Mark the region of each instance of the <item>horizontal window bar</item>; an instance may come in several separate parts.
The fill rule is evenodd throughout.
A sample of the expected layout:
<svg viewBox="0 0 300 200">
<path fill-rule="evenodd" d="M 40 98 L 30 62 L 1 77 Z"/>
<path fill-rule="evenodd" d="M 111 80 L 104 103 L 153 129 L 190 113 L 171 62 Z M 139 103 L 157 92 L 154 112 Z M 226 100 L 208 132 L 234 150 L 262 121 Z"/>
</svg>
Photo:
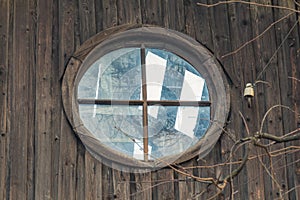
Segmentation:
<svg viewBox="0 0 300 200">
<path fill-rule="evenodd" d="M 212 104 L 208 101 L 172 101 L 164 100 L 156 101 L 148 100 L 147 103 L 149 105 L 155 105 L 172 106 L 209 106 Z"/>
<path fill-rule="evenodd" d="M 171 106 L 210 106 L 211 104 L 211 102 L 207 101 L 187 101 L 161 100 L 148 100 L 147 103 L 147 105 L 151 106 L 152 105 Z M 90 104 L 109 105 L 143 105 L 143 101 L 141 100 L 110 100 L 90 99 L 78 99 L 78 103 L 81 104 Z"/>
</svg>

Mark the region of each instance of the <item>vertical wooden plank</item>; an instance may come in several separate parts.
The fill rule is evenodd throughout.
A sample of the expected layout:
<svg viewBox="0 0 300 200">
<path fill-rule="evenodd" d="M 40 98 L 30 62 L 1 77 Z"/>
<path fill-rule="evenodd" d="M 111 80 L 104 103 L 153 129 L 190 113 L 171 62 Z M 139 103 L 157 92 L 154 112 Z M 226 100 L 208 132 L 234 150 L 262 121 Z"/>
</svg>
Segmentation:
<svg viewBox="0 0 300 200">
<path fill-rule="evenodd" d="M 85 195 L 84 200 L 90 199 L 88 200 L 93 200 L 97 199 L 97 189 L 96 179 L 100 179 L 101 176 L 96 177 L 96 163 L 93 157 L 86 151 L 85 158 Z"/>
<path fill-rule="evenodd" d="M 114 194 L 114 198 L 117 199 L 130 199 L 130 173 L 126 172 L 119 171 L 115 169 L 113 169 L 113 180 Z"/>
<path fill-rule="evenodd" d="M 101 18 L 97 20 L 102 20 L 103 28 L 104 29 L 118 25 L 117 24 L 117 0 L 103 0 L 102 3 L 103 13 L 102 18 Z"/>
<path fill-rule="evenodd" d="M 59 166 L 58 189 L 58 199 L 75 199 L 76 197 L 76 184 L 77 180 L 76 173 L 76 147 L 77 143 L 75 137 L 72 135 L 74 134 L 66 118 L 62 117 L 61 127 L 61 131 L 63 134 L 61 135 L 60 142 L 60 156 L 59 154 L 60 159 Z M 63 112 L 61 116 L 64 116 Z"/>
<path fill-rule="evenodd" d="M 134 192 L 131 192 L 131 196 L 133 197 L 133 199 L 139 200 L 137 199 L 150 200 L 152 199 L 152 195 L 151 178 L 151 172 L 147 172 L 149 173 L 137 173 L 133 175 L 135 179 L 135 187 Z M 131 191 L 133 191 L 132 188 Z"/>
<path fill-rule="evenodd" d="M 184 11 L 184 0 L 177 0 L 175 3 L 175 15 L 174 17 L 169 19 L 171 21 L 175 21 L 175 30 L 185 33 L 185 19 L 186 17 Z M 168 4 L 172 5 L 173 3 L 171 2 Z M 185 2 L 187 2 L 186 0 Z"/>
<path fill-rule="evenodd" d="M 53 69 L 52 62 L 53 57 L 52 54 L 52 37 L 53 29 L 52 31 L 53 23 L 53 1 L 41 2 L 40 0 L 37 4 L 38 11 L 37 16 L 37 55 L 36 78 L 36 115 L 37 119 L 36 124 L 36 129 L 35 140 L 37 144 L 35 150 L 36 167 L 35 174 L 35 198 L 40 199 L 48 199 L 53 198 L 51 196 L 52 166 L 52 150 L 51 146 L 52 140 L 52 135 L 56 133 L 53 130 L 53 121 L 56 117 L 53 114 L 52 110 L 54 106 L 52 103 L 52 99 L 58 96 L 53 96 L 52 92 L 55 82 L 53 82 L 54 76 L 59 75 L 52 73 Z"/>
<path fill-rule="evenodd" d="M 297 48 L 292 48 L 291 51 L 291 57 L 290 57 L 292 69 L 292 77 L 294 78 L 292 81 L 292 88 L 293 92 L 292 96 L 293 100 L 293 107 L 295 110 L 295 124 L 294 126 L 299 128 L 300 126 L 300 119 L 299 115 L 300 107 L 300 93 L 297 91 L 300 91 L 300 70 L 296 70 L 300 68 L 300 58 L 299 53 L 297 53 L 296 49 L 299 49 L 300 43 L 299 45 L 299 41 L 297 41 Z M 294 156 L 295 167 L 294 169 L 295 173 L 294 180 L 294 185 L 296 186 L 300 185 L 300 157 L 299 153 L 295 153 Z M 300 199 L 300 189 L 299 187 L 295 187 L 296 197 L 298 199 Z M 293 141 L 292 145 L 296 146 L 300 146 L 300 141 Z"/>
<path fill-rule="evenodd" d="M 253 45 L 256 51 L 255 56 L 256 67 L 255 70 L 256 73 L 254 82 L 263 69 L 266 62 L 270 56 L 269 52 L 274 51 L 275 47 L 273 42 L 272 44 L 272 39 L 266 43 L 268 37 L 273 38 L 273 32 L 268 32 L 267 35 L 260 38 L 253 42 Z M 252 38 L 256 37 L 263 32 L 268 25 L 272 23 L 273 20 L 272 15 L 273 17 L 272 10 L 266 8 L 262 8 L 255 6 L 251 6 L 251 17 L 252 27 L 253 33 Z M 265 85 L 257 84 L 255 88 L 255 96 L 253 99 L 253 104 L 255 104 L 257 111 L 258 109 L 256 120 L 257 125 L 256 127 L 258 131 L 260 128 L 259 126 L 264 114 L 267 110 L 266 99 L 266 89 L 269 89 Z M 274 192 L 273 194 L 272 180 L 268 173 L 263 168 L 262 171 L 258 172 L 259 176 L 264 182 L 264 195 L 266 199 L 273 199 Z M 269 158 L 263 157 L 261 159 L 264 163 L 269 170 L 270 166 Z M 266 47 L 272 51 L 267 51 L 263 48 L 267 48 Z M 261 79 L 262 81 L 265 77 L 265 74 Z M 269 17 L 265 19 L 265 16 L 269 16 Z M 261 165 L 259 162 L 256 164 Z M 264 153 L 262 150 L 260 153 Z"/>
<path fill-rule="evenodd" d="M 235 110 L 231 114 L 235 121 L 232 120 L 233 123 L 226 124 L 226 129 L 228 133 L 222 135 L 220 142 L 217 143 L 213 151 L 214 153 L 212 157 L 214 157 L 214 164 L 223 163 L 221 162 L 227 163 L 230 156 L 228 153 L 231 149 L 233 143 L 228 134 L 231 134 L 231 137 L 242 137 L 237 133 L 240 133 L 239 126 L 236 125 L 241 122 L 238 112 L 240 108 L 239 108 L 238 104 L 242 87 L 239 87 L 240 81 L 240 77 L 238 74 L 238 69 L 242 66 L 234 66 L 233 60 L 233 56 L 224 57 L 222 56 L 232 51 L 232 42 L 230 30 L 231 15 L 235 14 L 228 11 L 228 5 L 225 4 L 209 9 L 209 22 L 211 29 L 211 34 L 213 46 L 212 49 L 213 53 L 221 63 L 223 70 L 224 76 L 227 80 L 230 86 L 231 92 L 231 99 L 234 103 L 230 106 Z M 227 167 L 215 168 L 215 178 L 219 177 L 223 178 L 231 173 L 228 166 Z M 225 189 L 221 195 L 230 196 L 230 188 L 229 186 L 225 188 Z M 213 4 L 219 2 L 216 0 L 208 0 L 209 4 Z M 233 190 L 238 190 L 239 185 L 235 182 Z"/>
<path fill-rule="evenodd" d="M 242 70 L 244 66 L 240 66 L 241 60 L 233 59 L 239 56 L 233 55 L 222 59 L 226 59 L 232 58 L 233 65 L 232 66 L 234 75 L 231 74 L 232 77 L 238 77 L 237 84 L 235 87 L 231 87 L 231 92 L 230 97 L 231 103 L 230 121 L 226 127 L 227 133 L 237 140 L 245 135 L 245 133 L 242 133 L 242 121 L 239 113 L 242 109 L 241 102 L 242 94 L 243 87 L 241 81 L 241 76 Z M 240 37 L 238 31 L 240 24 L 238 24 L 237 18 L 239 17 L 237 13 L 237 8 L 233 5 L 227 5 L 228 17 L 228 22 L 230 37 L 230 45 L 232 50 L 242 43 L 234 39 L 235 38 Z M 228 194 L 228 196 L 231 195 L 235 198 L 239 199 L 245 196 L 247 199 L 248 194 L 247 181 L 247 175 L 245 169 L 240 172 L 240 174 L 237 178 L 233 180 L 231 191 L 232 193 Z M 223 162 L 227 162 L 231 152 L 232 144 L 226 137 L 230 137 L 226 134 L 222 138 L 226 138 L 227 140 L 222 139 L 222 147 L 223 155 L 228 155 L 223 157 Z M 230 161 L 241 159 L 243 153 L 236 154 Z M 229 166 L 221 173 L 225 174 L 223 176 L 230 174 Z M 222 52 L 222 56 L 230 52 Z M 236 167 L 236 165 L 232 165 L 232 168 Z"/>
<path fill-rule="evenodd" d="M 9 72 L 10 98 L 9 106 L 11 115 L 10 120 L 10 139 L 9 154 L 10 158 L 9 169 L 9 188 L 9 198 L 14 199 L 32 198 L 33 196 L 32 178 L 33 174 L 32 161 L 32 147 L 34 128 L 34 121 L 35 117 L 33 108 L 35 104 L 34 83 L 35 84 L 33 63 L 29 54 L 31 48 L 33 48 L 32 39 L 34 31 L 29 29 L 32 27 L 32 18 L 30 14 L 31 10 L 29 9 L 32 4 L 32 0 L 28 2 L 14 2 L 13 19 L 13 32 L 11 36 L 13 40 L 12 47 L 11 68 Z M 25 69 L 24 66 L 28 66 Z"/>
<path fill-rule="evenodd" d="M 215 192 L 214 188 L 211 192 L 211 188 L 205 183 L 199 182 L 198 181 L 194 183 L 195 186 L 194 193 L 192 197 L 192 199 L 196 199 L 199 200 L 204 199 L 208 199 L 212 196 L 213 196 Z M 206 166 L 210 164 L 206 162 L 205 157 L 204 159 L 200 159 L 200 160 L 195 162 L 195 167 L 193 171 L 193 172 L 195 176 L 203 178 L 212 177 L 212 175 L 209 170 L 203 168 L 199 168 L 202 166 Z M 211 153 L 206 157 L 211 157 Z M 213 185 L 212 187 L 214 187 Z"/>
<path fill-rule="evenodd" d="M 188 177 L 185 175 L 178 173 L 177 174 L 177 182 L 175 182 L 175 185 L 178 184 L 178 195 L 179 199 L 192 199 L 195 192 L 195 186 L 194 181 L 193 179 Z M 190 167 L 196 164 L 194 161 L 196 160 L 192 160 L 179 165 L 183 167 Z M 193 175 L 193 169 L 191 168 L 183 171 L 185 171 L 185 172 Z"/>
<path fill-rule="evenodd" d="M 162 13 L 161 0 L 141 0 L 141 4 L 142 22 L 143 24 L 162 25 L 162 18 L 163 20 Z"/>
<path fill-rule="evenodd" d="M 61 111 L 61 125 L 60 130 L 61 134 L 59 140 L 59 147 L 60 151 L 59 158 L 59 166 L 58 189 L 58 199 L 76 199 L 76 183 L 77 179 L 76 174 L 77 161 L 76 157 L 77 153 L 77 140 L 72 129 L 69 124 L 63 111 Z M 76 19 L 78 18 L 77 5 L 77 1 L 71 0 L 64 0 L 59 2 L 59 59 L 59 77 L 61 78 L 65 70 L 66 64 L 76 48 L 76 28 L 75 23 L 77 23 Z"/>
<path fill-rule="evenodd" d="M 292 106 L 293 104 L 292 99 L 290 95 L 293 93 L 292 88 L 292 83 L 288 78 L 292 76 L 293 72 L 291 60 L 291 51 L 299 42 L 299 34 L 297 30 L 298 29 L 294 29 L 281 48 L 278 53 L 278 62 L 276 63 L 278 67 L 278 80 L 277 84 L 280 89 L 279 91 L 280 97 L 278 101 L 280 101 L 282 105 Z M 284 191 L 291 190 L 285 198 L 293 199 L 297 199 L 297 191 L 296 186 L 294 180 L 296 176 L 295 171 L 295 165 L 290 163 L 294 163 L 293 155 L 286 155 L 286 161 L 281 162 L 282 164 L 289 164 L 284 168 L 286 168 L 287 183 L 285 182 L 279 183 L 287 189 Z M 281 23 L 276 25 L 276 41 L 278 46 L 282 43 L 287 34 L 290 30 L 294 23 L 298 20 L 296 15 L 292 15 L 286 20 Z M 295 116 L 289 111 L 285 109 L 282 109 L 281 113 L 278 113 L 278 117 L 274 120 L 280 121 L 283 127 L 283 131 L 279 134 L 287 133 L 293 130 L 297 127 L 294 121 L 296 121 Z M 293 1 L 273 1 L 274 5 L 285 6 L 283 7 L 295 8 L 295 5 Z M 274 17 L 278 18 L 282 17 L 288 14 L 288 12 L 280 9 L 274 11 Z M 286 147 L 292 145 L 292 143 L 285 144 Z"/>
<path fill-rule="evenodd" d="M 102 199 L 105 200 L 112 199 L 116 198 L 114 191 L 113 174 L 113 170 L 109 167 L 105 165 L 102 165 Z"/>
<path fill-rule="evenodd" d="M 97 33 L 103 30 L 103 18 L 104 13 L 102 1 L 95 1 L 95 13 L 96 27 L 96 31 Z"/>
<path fill-rule="evenodd" d="M 209 49 L 213 49 L 213 45 L 212 41 L 210 25 L 210 21 L 209 8 L 202 6 L 196 6 L 193 11 L 194 13 L 195 18 L 194 22 L 195 34 L 195 39 L 199 41 L 202 44 Z M 200 3 L 207 4 L 207 0 L 199 0 L 198 2 Z"/>
<path fill-rule="evenodd" d="M 59 47 L 59 67 L 60 71 L 59 74 L 61 79 L 63 75 L 65 70 L 66 64 L 76 48 L 75 34 L 76 30 L 75 23 L 77 23 L 76 18 L 77 20 L 77 9 L 76 5 L 77 5 L 75 0 L 62 0 L 64 1 L 59 1 L 59 42 L 60 40 Z"/>
<path fill-rule="evenodd" d="M 233 60 L 233 66 L 235 69 L 235 75 L 240 78 L 238 84 L 232 90 L 231 98 L 232 106 L 231 119 L 232 125 L 229 123 L 228 129 L 237 139 L 242 138 L 247 136 L 246 130 L 240 115 L 239 112 L 241 112 L 247 121 L 247 126 L 250 127 L 250 132 L 255 132 L 256 127 L 255 114 L 255 107 L 247 108 L 247 103 L 243 98 L 243 92 L 246 82 L 253 82 L 253 69 L 255 65 L 253 55 L 252 45 L 251 44 L 238 52 L 231 55 Z M 228 5 L 228 11 L 231 43 L 232 51 L 238 48 L 250 39 L 252 34 L 251 29 L 251 23 L 250 19 L 249 6 L 244 4 L 237 3 Z M 257 179 L 258 183 L 249 182 L 249 177 L 256 177 L 257 163 L 253 162 L 248 164 L 247 167 L 242 170 L 232 186 L 234 186 L 235 198 L 254 199 L 259 199 L 264 197 L 258 191 L 264 190 L 259 181 L 261 180 Z M 242 150 L 235 154 L 234 160 L 241 159 L 244 155 L 245 150 L 243 147 Z"/>
<path fill-rule="evenodd" d="M 126 24 L 130 24 L 141 23 L 141 7 L 140 2 L 139 0 L 135 0 L 127 1 L 117 0 L 117 16 L 118 16 L 117 20 L 117 24 L 119 25 Z"/>
<path fill-rule="evenodd" d="M 51 72 L 52 76 L 51 81 L 51 115 L 52 117 L 50 125 L 51 125 L 51 133 L 50 137 L 51 149 L 51 185 L 50 196 L 54 199 L 58 199 L 58 190 L 59 182 L 58 184 L 59 174 L 59 161 L 60 149 L 61 127 L 61 111 L 63 110 L 62 106 L 61 95 L 61 84 L 60 77 L 59 54 L 60 56 L 59 47 L 59 16 L 59 0 L 53 0 L 52 11 L 52 55 L 51 62 L 52 68 L 51 66 L 52 71 Z"/>
<path fill-rule="evenodd" d="M 158 3 L 162 4 L 157 9 L 157 11 L 152 9 L 152 13 L 156 13 L 151 15 L 153 17 L 157 15 L 157 19 L 153 19 L 155 24 L 162 25 L 167 28 L 183 32 L 185 32 L 185 10 L 184 3 L 182 0 L 176 1 L 175 2 L 167 0 L 168 1 L 159 1 Z M 150 16 L 146 17 L 150 20 L 151 18 Z M 151 12 L 150 9 L 149 12 Z M 155 8 L 154 6 L 153 9 Z"/>
<path fill-rule="evenodd" d="M 79 14 L 80 32 L 80 43 L 82 43 L 96 33 L 96 27 L 95 10 L 95 6 L 94 1 L 86 0 L 80 0 L 78 1 L 79 7 Z"/>
<path fill-rule="evenodd" d="M 102 188 L 103 183 L 102 178 L 102 165 L 101 163 L 97 163 L 95 167 L 95 175 L 96 179 L 95 182 L 96 198 L 94 199 L 101 200 L 102 200 L 103 194 Z"/>
<path fill-rule="evenodd" d="M 27 18 L 28 22 L 27 29 L 26 29 L 28 36 L 28 45 L 27 49 L 29 58 L 28 59 L 28 79 L 30 83 L 27 87 L 29 97 L 31 98 L 31 102 L 28 106 L 28 112 L 29 116 L 27 119 L 29 124 L 28 128 L 27 155 L 27 194 L 26 199 L 33 199 L 35 194 L 35 182 L 34 178 L 35 174 L 35 134 L 35 123 L 32 119 L 33 115 L 35 118 L 36 92 L 35 88 L 36 78 L 36 25 L 36 0 L 29 0 L 28 3 L 28 14 Z"/>
<path fill-rule="evenodd" d="M 231 42 L 230 30 L 229 22 L 228 5 L 224 4 L 210 9 L 209 16 L 211 31 L 212 40 L 213 44 L 213 48 L 211 49 L 213 53 L 221 63 L 224 70 L 224 73 L 227 79 L 232 86 L 236 87 L 240 81 L 236 71 L 234 67 L 233 66 L 232 68 L 233 64 L 232 56 L 224 57 L 222 56 L 232 51 Z M 215 0 L 209 0 L 210 4 L 216 3 L 219 1 Z"/>
<path fill-rule="evenodd" d="M 175 22 L 174 20 L 170 20 L 170 18 L 174 18 L 175 16 L 175 5 L 170 3 L 170 1 L 168 0 L 164 0 L 166 1 L 162 1 L 162 14 L 163 26 L 170 29 L 175 29 Z"/>
<path fill-rule="evenodd" d="M 158 200 L 163 199 L 175 199 L 174 177 L 174 175 L 173 170 L 169 169 L 165 168 L 167 169 L 161 169 L 153 174 L 154 175 L 152 179 L 153 179 L 153 184 L 157 184 L 155 187 L 154 191 L 156 192 L 157 198 L 153 198 Z"/>
<path fill-rule="evenodd" d="M 88 192 L 86 189 L 86 183 L 90 180 L 87 180 L 86 176 L 88 176 L 85 172 L 88 167 L 85 165 L 89 165 L 89 164 L 85 162 L 86 152 L 82 143 L 81 142 L 77 142 L 77 149 L 76 154 L 77 152 L 76 159 L 76 199 L 81 200 L 90 199 L 86 196 L 86 192 Z"/>
<path fill-rule="evenodd" d="M 6 192 L 8 184 L 7 183 L 7 178 L 8 152 L 7 148 L 8 142 L 8 134 L 7 121 L 8 116 L 7 112 L 8 104 L 8 63 L 8 46 L 9 24 L 9 17 L 10 13 L 9 2 L 8 0 L 6 1 L 1 1 L 0 4 L 0 47 L 1 45 L 0 52 L 0 189 L 0 199 L 6 199 L 7 194 Z"/>
<path fill-rule="evenodd" d="M 183 1 L 184 7 L 185 18 L 185 22 L 184 27 L 185 25 L 185 30 L 184 32 L 188 35 L 189 35 L 194 38 L 195 38 L 196 33 L 195 30 L 195 25 L 194 25 L 196 18 L 195 20 L 195 15 L 194 11 L 197 6 L 196 2 L 192 1 Z"/>
</svg>

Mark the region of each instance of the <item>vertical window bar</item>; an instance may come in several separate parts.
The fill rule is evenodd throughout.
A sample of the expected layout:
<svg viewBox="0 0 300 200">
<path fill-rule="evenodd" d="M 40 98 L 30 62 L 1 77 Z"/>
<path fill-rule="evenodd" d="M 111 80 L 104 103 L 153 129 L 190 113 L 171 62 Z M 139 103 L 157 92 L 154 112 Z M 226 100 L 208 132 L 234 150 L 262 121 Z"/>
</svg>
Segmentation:
<svg viewBox="0 0 300 200">
<path fill-rule="evenodd" d="M 142 90 L 143 108 L 143 143 L 144 157 L 144 161 L 148 161 L 148 123 L 147 98 L 147 93 L 146 74 L 146 64 L 145 62 L 146 58 L 146 54 L 145 49 L 142 45 L 141 50 L 141 56 L 142 74 Z"/>
</svg>

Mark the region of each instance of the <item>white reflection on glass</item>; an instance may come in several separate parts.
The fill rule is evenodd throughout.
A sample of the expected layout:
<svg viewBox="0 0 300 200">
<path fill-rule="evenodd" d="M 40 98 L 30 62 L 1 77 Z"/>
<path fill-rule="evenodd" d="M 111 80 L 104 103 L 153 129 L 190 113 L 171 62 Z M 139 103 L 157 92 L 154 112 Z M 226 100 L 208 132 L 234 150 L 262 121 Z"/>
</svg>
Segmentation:
<svg viewBox="0 0 300 200">
<path fill-rule="evenodd" d="M 148 52 L 146 58 L 146 78 L 147 84 L 147 99 L 152 100 L 157 100 L 161 99 L 161 95 L 163 82 L 165 73 L 167 60 L 164 59 L 159 56 L 154 54 L 150 52 Z"/>
<path fill-rule="evenodd" d="M 182 88 L 181 93 L 180 100 L 191 101 L 200 101 L 202 96 L 202 93 L 204 85 L 204 79 L 186 70 L 185 69 L 184 79 Z"/>
<path fill-rule="evenodd" d="M 149 144 L 152 148 L 152 156 L 155 157 L 160 158 L 160 157 L 172 155 L 180 153 L 187 149 L 193 145 L 201 138 L 202 138 L 210 124 L 210 107 L 203 107 L 181 106 L 149 106 L 147 110 L 155 108 L 159 111 L 156 119 L 149 114 L 148 119 Z M 177 117 L 181 114 L 181 118 Z"/>
<path fill-rule="evenodd" d="M 143 160 L 144 158 L 143 142 L 139 140 L 136 140 L 134 144 L 134 146 L 133 157 L 140 160 Z M 152 146 L 148 145 L 148 160 L 154 159 L 151 156 Z"/>
<path fill-rule="evenodd" d="M 86 98 L 111 99 L 128 100 L 133 98 L 137 99 L 141 98 L 139 94 L 141 90 L 141 67 L 140 48 L 126 48 L 124 49 L 120 49 L 109 53 L 105 55 L 95 62 L 85 73 L 81 79 L 78 86 L 78 98 Z M 138 96 L 133 94 L 138 91 Z"/>
<path fill-rule="evenodd" d="M 185 134 L 191 138 L 195 137 L 194 136 L 194 129 L 196 126 L 198 116 L 199 108 L 200 107 L 179 107 L 177 112 L 175 125 L 174 128 L 179 131 Z"/>
<path fill-rule="evenodd" d="M 149 159 L 159 158 L 180 153 L 192 146 L 202 138 L 210 124 L 210 107 L 186 106 L 168 106 L 155 105 L 147 107 L 148 119 L 148 132 L 149 140 L 148 149 Z M 95 62 L 85 73 L 79 83 L 78 88 L 78 98 L 97 99 L 128 100 L 142 100 L 142 95 L 141 52 L 140 48 L 125 48 L 108 53 Z M 209 94 L 205 81 L 196 69 L 182 58 L 172 53 L 163 50 L 155 49 L 146 49 L 146 58 L 145 56 L 146 68 L 147 100 L 163 100 L 170 101 L 174 100 L 189 101 L 209 101 Z M 122 105 L 85 105 L 81 104 L 79 107 L 80 116 L 85 126 L 99 141 L 113 149 L 140 160 L 144 160 L 143 143 L 143 109 L 142 105 L 136 106 Z"/>
</svg>

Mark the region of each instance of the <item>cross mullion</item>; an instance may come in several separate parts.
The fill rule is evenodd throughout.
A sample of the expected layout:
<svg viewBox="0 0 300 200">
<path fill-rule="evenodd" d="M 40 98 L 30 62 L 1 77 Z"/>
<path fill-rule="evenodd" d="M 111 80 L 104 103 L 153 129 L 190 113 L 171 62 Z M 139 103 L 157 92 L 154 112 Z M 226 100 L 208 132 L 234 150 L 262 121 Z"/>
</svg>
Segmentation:
<svg viewBox="0 0 300 200">
<path fill-rule="evenodd" d="M 144 156 L 144 160 L 147 161 L 148 161 L 148 122 L 147 99 L 147 90 L 146 71 L 146 55 L 145 48 L 142 47 L 140 53 L 141 53 L 141 57 L 142 75 L 142 90 L 143 108 L 143 142 Z"/>
<path fill-rule="evenodd" d="M 191 101 L 171 100 L 146 100 L 148 101 L 140 100 L 123 100 L 103 99 L 78 99 L 78 103 L 81 104 L 88 104 L 107 105 L 141 105 L 141 106 L 145 103 L 149 106 L 155 105 L 168 106 L 196 106 L 201 107 L 208 106 L 212 105 L 210 101 Z"/>
</svg>

